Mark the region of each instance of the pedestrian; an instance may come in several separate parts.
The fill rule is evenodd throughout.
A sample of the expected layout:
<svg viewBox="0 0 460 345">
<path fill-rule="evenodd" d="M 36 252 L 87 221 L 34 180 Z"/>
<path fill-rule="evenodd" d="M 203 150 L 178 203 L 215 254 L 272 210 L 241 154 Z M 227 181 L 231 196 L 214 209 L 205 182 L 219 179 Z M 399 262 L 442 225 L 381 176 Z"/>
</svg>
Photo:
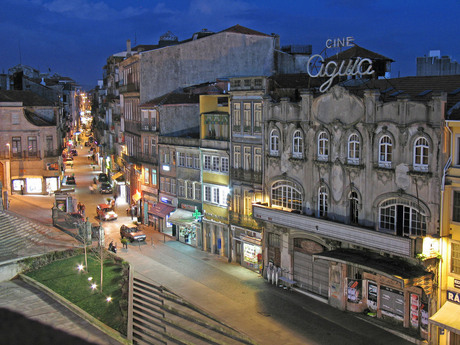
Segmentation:
<svg viewBox="0 0 460 345">
<path fill-rule="evenodd" d="M 132 204 L 131 209 L 131 219 L 133 220 L 135 212 L 134 204 L 133 206 Z"/>
<path fill-rule="evenodd" d="M 116 201 L 118 197 L 117 193 L 116 191 L 113 195 L 113 198 L 116 204 Z"/>
<path fill-rule="evenodd" d="M 123 250 L 124 248 L 128 249 L 128 240 L 124 238 L 121 240 L 123 245 Z"/>
<path fill-rule="evenodd" d="M 84 217 L 85 215 L 85 205 L 83 204 L 81 204 L 81 213 Z"/>
<path fill-rule="evenodd" d="M 81 207 L 82 205 L 79 201 L 77 204 L 77 209 L 78 213 L 82 214 L 81 213 Z"/>
<path fill-rule="evenodd" d="M 93 183 L 96 184 L 97 184 L 97 180 L 95 176 L 93 179 Z"/>
</svg>

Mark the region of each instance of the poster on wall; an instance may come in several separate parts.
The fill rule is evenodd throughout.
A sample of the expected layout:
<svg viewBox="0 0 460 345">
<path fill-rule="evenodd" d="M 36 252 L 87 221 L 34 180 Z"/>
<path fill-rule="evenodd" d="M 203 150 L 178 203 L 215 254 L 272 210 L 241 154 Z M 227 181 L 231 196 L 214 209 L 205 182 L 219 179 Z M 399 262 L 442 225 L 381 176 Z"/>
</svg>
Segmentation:
<svg viewBox="0 0 460 345">
<path fill-rule="evenodd" d="M 419 295 L 412 293 L 410 295 L 410 320 L 412 327 L 417 328 L 418 328 L 419 324 L 419 317 L 420 299 Z"/>
<path fill-rule="evenodd" d="M 63 199 L 59 200 L 56 200 L 56 207 L 60 210 L 64 212 L 68 211 L 67 210 L 66 201 L 66 199 L 62 200 Z"/>
<path fill-rule="evenodd" d="M 254 264 L 258 264 L 258 255 L 260 252 L 258 249 L 258 247 L 250 244 L 245 243 L 243 244 L 244 256 L 244 261 L 250 263 Z"/>
<path fill-rule="evenodd" d="M 421 329 L 427 332 L 428 330 L 428 321 L 429 317 L 428 312 L 428 304 L 426 301 L 422 301 L 421 306 L 420 304 L 421 316 L 421 324 L 420 322 Z"/>
<path fill-rule="evenodd" d="M 380 286 L 380 301 L 381 309 L 395 315 L 400 316 L 404 316 L 404 292 L 385 286 Z"/>
<path fill-rule="evenodd" d="M 372 310 L 377 310 L 378 286 L 374 283 L 369 281 L 368 284 L 368 293 L 367 300 L 368 308 Z"/>
<path fill-rule="evenodd" d="M 353 279 L 348 279 L 347 291 L 348 301 L 353 303 L 357 303 L 361 301 L 362 297 L 361 293 L 362 287 L 362 282 L 361 280 Z"/>
</svg>

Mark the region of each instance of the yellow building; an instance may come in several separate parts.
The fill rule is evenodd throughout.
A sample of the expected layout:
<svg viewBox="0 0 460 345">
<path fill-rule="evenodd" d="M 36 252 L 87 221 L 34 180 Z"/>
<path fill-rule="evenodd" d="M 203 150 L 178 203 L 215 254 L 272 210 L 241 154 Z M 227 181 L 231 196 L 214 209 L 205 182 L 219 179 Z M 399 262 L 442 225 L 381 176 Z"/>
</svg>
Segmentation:
<svg viewBox="0 0 460 345">
<path fill-rule="evenodd" d="M 434 315 L 430 317 L 430 323 L 437 326 L 438 344 L 453 345 L 460 345 L 460 120 L 446 120 L 446 138 L 451 138 L 446 140 L 444 150 L 450 153 L 450 158 L 444 170 L 444 181 L 441 193 L 442 202 L 441 206 L 440 237 L 438 248 L 433 249 L 438 250 L 442 259 L 440 263 L 438 278 L 438 310 Z M 453 118 L 452 113 L 448 113 L 447 118 Z"/>
</svg>

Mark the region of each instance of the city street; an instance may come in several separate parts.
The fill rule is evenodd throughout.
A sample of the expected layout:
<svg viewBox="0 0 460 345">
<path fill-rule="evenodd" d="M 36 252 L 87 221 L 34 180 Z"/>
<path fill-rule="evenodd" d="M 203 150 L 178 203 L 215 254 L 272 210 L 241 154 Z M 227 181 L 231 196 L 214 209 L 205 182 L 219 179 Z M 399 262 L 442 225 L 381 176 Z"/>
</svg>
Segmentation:
<svg viewBox="0 0 460 345">
<path fill-rule="evenodd" d="M 340 311 L 310 297 L 268 284 L 260 275 L 219 257 L 171 239 L 153 231 L 147 232 L 147 242 L 138 244 L 131 244 L 128 249 L 122 249 L 119 233 L 119 225 L 132 223 L 131 217 L 126 214 L 127 203 L 118 198 L 116 208 L 119 218 L 115 221 L 103 223 L 107 244 L 112 240 L 118 244 L 118 254 L 131 264 L 137 274 L 149 279 L 170 289 L 189 302 L 198 306 L 225 323 L 245 334 L 259 344 L 354 344 L 407 344 L 411 342 L 393 334 L 376 325 L 377 320 L 360 318 L 354 314 Z M 88 150 L 84 147 L 78 149 L 73 168 L 67 168 L 66 174 L 70 175 L 75 174 L 76 186 L 74 194 L 78 201 L 86 205 L 86 214 L 92 222 L 99 222 L 96 218 L 96 205 L 105 201 L 111 195 L 91 194 L 89 187 L 94 177 L 100 173 L 100 169 L 93 170 L 88 159 Z M 13 195 L 11 203 L 11 211 L 49 225 L 51 221 L 51 208 L 53 204 L 54 196 L 31 196 Z"/>
</svg>

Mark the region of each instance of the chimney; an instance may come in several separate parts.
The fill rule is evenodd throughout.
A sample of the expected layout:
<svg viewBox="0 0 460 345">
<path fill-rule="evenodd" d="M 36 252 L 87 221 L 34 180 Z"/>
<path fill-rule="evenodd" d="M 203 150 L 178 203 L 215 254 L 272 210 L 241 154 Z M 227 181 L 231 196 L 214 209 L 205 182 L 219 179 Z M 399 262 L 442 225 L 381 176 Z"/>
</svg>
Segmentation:
<svg viewBox="0 0 460 345">
<path fill-rule="evenodd" d="M 127 55 L 125 56 L 130 57 L 131 55 L 131 42 L 129 38 L 127 41 Z"/>
</svg>

